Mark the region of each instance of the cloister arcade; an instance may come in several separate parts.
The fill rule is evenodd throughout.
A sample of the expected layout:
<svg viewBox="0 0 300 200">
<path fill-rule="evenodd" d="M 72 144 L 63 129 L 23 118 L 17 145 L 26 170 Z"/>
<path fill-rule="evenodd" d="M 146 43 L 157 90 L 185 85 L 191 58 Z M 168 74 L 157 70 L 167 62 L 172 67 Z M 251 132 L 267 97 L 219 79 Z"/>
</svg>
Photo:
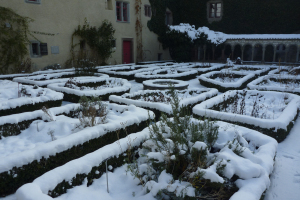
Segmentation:
<svg viewBox="0 0 300 200">
<path fill-rule="evenodd" d="M 234 34 L 231 38 L 229 34 L 229 36 L 225 43 L 223 44 L 221 48 L 217 46 L 215 47 L 205 47 L 207 46 L 198 47 L 197 52 L 197 60 L 201 60 L 205 61 L 212 60 L 223 61 L 229 58 L 235 60 L 239 57 L 245 62 L 252 63 L 277 63 L 300 64 L 300 34 L 294 35 L 293 33 L 292 37 L 288 35 L 279 35 L 282 37 L 276 38 L 276 35 L 270 35 L 269 38 L 265 36 L 261 38 L 253 38 L 253 35 L 249 35 L 249 38 L 246 37 L 242 38 L 239 34 L 235 39 Z"/>
</svg>

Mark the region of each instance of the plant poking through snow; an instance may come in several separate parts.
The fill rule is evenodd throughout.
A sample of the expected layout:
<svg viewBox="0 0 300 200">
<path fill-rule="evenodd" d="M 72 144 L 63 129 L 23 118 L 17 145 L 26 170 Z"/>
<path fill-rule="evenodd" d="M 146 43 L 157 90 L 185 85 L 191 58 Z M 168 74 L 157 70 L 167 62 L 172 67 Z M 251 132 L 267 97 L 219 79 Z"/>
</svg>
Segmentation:
<svg viewBox="0 0 300 200">
<path fill-rule="evenodd" d="M 161 121 L 157 123 L 153 123 L 149 126 L 150 138 L 143 143 L 142 148 L 138 150 L 139 158 L 131 164 L 128 164 L 128 170 L 134 176 L 139 179 L 141 184 L 148 190 L 155 190 L 156 195 L 159 199 L 163 199 L 167 196 L 170 198 L 179 199 L 181 197 L 197 195 L 198 196 L 204 194 L 204 198 L 221 199 L 230 194 L 226 194 L 223 183 L 213 183 L 209 180 L 204 178 L 205 173 L 204 169 L 208 168 L 208 163 L 215 166 L 215 159 L 209 158 L 210 151 L 218 138 L 219 128 L 215 123 L 207 119 L 203 121 L 195 120 L 180 107 L 177 92 L 172 88 L 170 92 L 171 96 L 171 102 L 173 113 L 173 118 L 169 118 L 162 113 Z M 155 189 L 159 184 L 165 180 L 169 187 L 161 188 L 159 192 Z M 226 164 L 219 164 L 219 168 L 225 168 Z"/>
<path fill-rule="evenodd" d="M 80 124 L 83 128 L 87 127 L 91 127 L 96 125 L 106 123 L 108 111 L 106 105 L 102 103 L 99 97 L 93 97 L 95 96 L 90 97 L 90 99 L 85 96 L 82 96 L 79 101 L 80 105 L 79 112 L 80 110 L 79 116 Z"/>
</svg>

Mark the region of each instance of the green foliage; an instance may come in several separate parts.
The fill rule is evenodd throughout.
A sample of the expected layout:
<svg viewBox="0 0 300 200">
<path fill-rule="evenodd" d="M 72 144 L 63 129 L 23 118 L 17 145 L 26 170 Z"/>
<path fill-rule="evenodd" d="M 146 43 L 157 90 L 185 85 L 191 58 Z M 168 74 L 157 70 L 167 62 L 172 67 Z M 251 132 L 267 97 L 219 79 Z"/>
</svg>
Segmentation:
<svg viewBox="0 0 300 200">
<path fill-rule="evenodd" d="M 113 36 L 115 32 L 115 31 L 111 23 L 106 20 L 103 21 L 100 27 L 91 26 L 88 24 L 86 19 L 85 18 L 85 23 L 81 28 L 80 24 L 77 29 L 74 32 L 72 36 L 72 42 L 74 36 L 78 36 L 82 38 L 89 46 L 95 55 L 97 64 L 101 64 L 104 65 L 106 61 L 111 55 L 114 52 L 112 47 L 112 42 L 114 38 Z M 73 50 L 74 46 L 79 45 L 77 44 L 72 47 Z"/>
<path fill-rule="evenodd" d="M 29 69 L 25 72 L 31 71 L 31 64 L 29 68 L 23 68 L 19 69 L 23 62 L 27 62 L 24 58 L 28 55 L 28 51 L 27 47 L 29 43 L 28 37 L 27 37 L 30 33 L 28 29 L 29 23 L 33 21 L 33 20 L 27 17 L 20 16 L 11 9 L 0 6 L 0 65 L 0 74 L 5 74 L 10 72 L 8 67 L 13 66 L 12 73 L 16 73 L 24 71 L 24 69 Z"/>
</svg>

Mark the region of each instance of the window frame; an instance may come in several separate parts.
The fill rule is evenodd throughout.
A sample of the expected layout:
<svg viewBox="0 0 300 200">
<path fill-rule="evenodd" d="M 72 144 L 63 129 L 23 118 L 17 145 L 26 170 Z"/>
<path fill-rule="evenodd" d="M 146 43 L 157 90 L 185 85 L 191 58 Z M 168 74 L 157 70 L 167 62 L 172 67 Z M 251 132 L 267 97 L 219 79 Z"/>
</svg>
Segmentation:
<svg viewBox="0 0 300 200">
<path fill-rule="evenodd" d="M 41 57 L 47 55 L 48 55 L 48 47 L 47 43 L 42 43 L 38 41 L 30 41 L 30 54 L 31 58 L 36 58 Z M 36 44 L 36 49 L 37 53 L 35 55 L 33 51 L 34 50 L 33 45 L 33 44 Z M 42 45 L 42 49 L 41 47 Z"/>
<path fill-rule="evenodd" d="M 146 17 L 152 17 L 152 14 L 151 5 L 146 5 L 148 4 L 144 5 L 144 13 Z"/>
<path fill-rule="evenodd" d="M 130 3 L 128 2 L 120 1 L 116 1 L 116 21 L 118 22 L 129 23 L 130 21 Z M 126 5 L 126 7 L 123 6 Z M 123 14 L 126 13 L 126 15 Z M 126 10 L 125 12 L 123 11 Z"/>
<path fill-rule="evenodd" d="M 41 4 L 41 0 L 25 0 L 26 3 L 39 4 Z"/>
<path fill-rule="evenodd" d="M 218 19 L 222 17 L 222 2 L 209 2 L 209 7 L 208 18 L 213 19 Z M 218 6 L 219 4 L 219 8 L 218 10 Z M 218 13 L 219 15 L 219 16 L 217 15 Z M 221 11 L 218 11 L 219 10 Z"/>
</svg>

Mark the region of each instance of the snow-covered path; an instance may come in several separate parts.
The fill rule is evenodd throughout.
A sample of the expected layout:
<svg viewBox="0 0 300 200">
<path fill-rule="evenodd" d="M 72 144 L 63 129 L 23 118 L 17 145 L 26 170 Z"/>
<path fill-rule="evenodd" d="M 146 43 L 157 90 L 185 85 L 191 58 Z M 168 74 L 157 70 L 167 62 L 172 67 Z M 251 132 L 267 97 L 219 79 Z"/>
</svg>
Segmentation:
<svg viewBox="0 0 300 200">
<path fill-rule="evenodd" d="M 300 117 L 298 117 L 293 128 L 286 139 L 283 142 L 279 143 L 276 157 L 275 162 L 274 170 L 271 176 L 271 184 L 269 188 L 266 193 L 265 200 L 300 200 L 300 143 L 299 145 L 300 139 Z"/>
</svg>

